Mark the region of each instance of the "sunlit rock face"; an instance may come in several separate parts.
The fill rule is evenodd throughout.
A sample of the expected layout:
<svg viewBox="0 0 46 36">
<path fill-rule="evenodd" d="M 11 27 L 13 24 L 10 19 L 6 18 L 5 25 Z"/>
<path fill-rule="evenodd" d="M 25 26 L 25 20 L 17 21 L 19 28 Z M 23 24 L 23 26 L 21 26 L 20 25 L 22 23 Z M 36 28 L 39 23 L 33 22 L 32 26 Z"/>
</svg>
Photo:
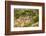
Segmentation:
<svg viewBox="0 0 46 36">
<path fill-rule="evenodd" d="M 29 16 L 25 17 L 19 17 L 19 18 L 15 20 L 15 25 L 18 24 L 20 24 L 20 26 L 24 26 L 24 24 L 29 24 L 30 23 L 32 19 L 30 18 L 29 17 Z"/>
</svg>

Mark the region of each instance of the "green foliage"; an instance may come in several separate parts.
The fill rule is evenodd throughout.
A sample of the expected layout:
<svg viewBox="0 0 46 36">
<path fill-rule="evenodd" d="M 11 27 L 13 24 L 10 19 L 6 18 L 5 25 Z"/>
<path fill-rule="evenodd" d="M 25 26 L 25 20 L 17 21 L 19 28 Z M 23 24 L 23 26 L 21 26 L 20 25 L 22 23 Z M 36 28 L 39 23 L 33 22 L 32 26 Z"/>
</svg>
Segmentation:
<svg viewBox="0 0 46 36">
<path fill-rule="evenodd" d="M 23 10 L 19 9 L 15 9 L 14 11 L 14 15 L 17 19 L 18 16 L 18 19 L 20 15 L 24 15 L 22 16 L 28 15 L 32 15 L 32 10 L 28 9 L 29 10 L 21 9 Z"/>
</svg>

